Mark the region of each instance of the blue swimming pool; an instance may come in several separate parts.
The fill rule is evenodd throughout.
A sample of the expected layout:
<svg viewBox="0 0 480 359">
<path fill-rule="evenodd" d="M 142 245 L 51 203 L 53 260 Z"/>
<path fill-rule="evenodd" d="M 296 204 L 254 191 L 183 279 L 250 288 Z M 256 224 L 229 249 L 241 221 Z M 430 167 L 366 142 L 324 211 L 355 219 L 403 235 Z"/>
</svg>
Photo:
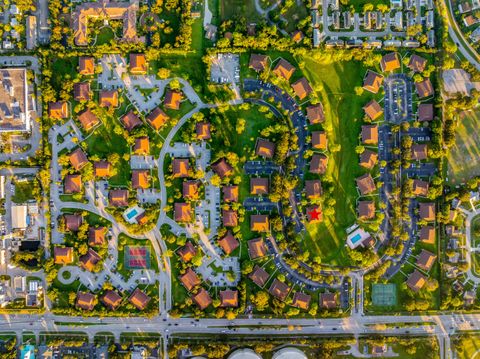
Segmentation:
<svg viewBox="0 0 480 359">
<path fill-rule="evenodd" d="M 129 220 L 135 217 L 136 215 L 137 217 L 138 211 L 136 209 L 132 209 L 131 211 L 126 214 L 126 216 L 128 219 Z"/>
<path fill-rule="evenodd" d="M 360 240 L 362 236 L 360 235 L 362 234 L 357 233 L 356 235 L 351 238 L 352 245 L 353 244 L 354 244 Z"/>
</svg>

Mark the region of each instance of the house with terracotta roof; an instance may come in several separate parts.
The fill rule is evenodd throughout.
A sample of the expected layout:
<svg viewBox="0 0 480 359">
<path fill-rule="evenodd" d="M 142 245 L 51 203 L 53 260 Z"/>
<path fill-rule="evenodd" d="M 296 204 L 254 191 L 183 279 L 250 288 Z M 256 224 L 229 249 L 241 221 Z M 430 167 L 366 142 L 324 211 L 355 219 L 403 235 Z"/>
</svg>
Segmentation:
<svg viewBox="0 0 480 359">
<path fill-rule="evenodd" d="M 248 245 L 248 252 L 251 260 L 255 260 L 255 259 L 264 257 L 267 253 L 267 248 L 263 238 L 259 237 L 248 241 L 247 243 Z"/>
<path fill-rule="evenodd" d="M 321 293 L 320 296 L 320 307 L 328 310 L 337 308 L 337 297 L 336 293 L 333 293 L 327 292 L 325 293 Z"/>
<path fill-rule="evenodd" d="M 255 215 L 251 215 L 250 218 L 250 228 L 252 231 L 259 232 L 268 232 L 269 230 L 269 222 L 268 215 L 257 214 Z"/>
<path fill-rule="evenodd" d="M 383 115 L 383 110 L 379 103 L 375 100 L 372 100 L 366 104 L 363 108 L 364 111 L 366 115 L 367 116 L 373 121 L 374 121 Z"/>
<path fill-rule="evenodd" d="M 57 264 L 63 264 L 61 265 L 71 264 L 73 261 L 73 248 L 71 247 L 59 247 L 55 246 L 54 249 L 54 263 Z"/>
<path fill-rule="evenodd" d="M 421 121 L 432 121 L 434 116 L 434 111 L 433 104 L 424 103 L 418 105 L 417 112 L 418 120 Z"/>
<path fill-rule="evenodd" d="M 136 115 L 131 109 L 127 114 L 121 117 L 120 121 L 127 131 L 131 132 L 134 129 L 142 125 L 142 122 L 138 115 Z"/>
<path fill-rule="evenodd" d="M 357 188 L 362 196 L 367 195 L 375 191 L 376 189 L 375 183 L 370 173 L 368 173 L 356 178 L 356 180 Z"/>
<path fill-rule="evenodd" d="M 192 209 L 190 203 L 175 203 L 174 208 L 174 220 L 177 222 L 191 222 L 192 220 Z"/>
<path fill-rule="evenodd" d="M 183 198 L 190 200 L 195 200 L 199 198 L 199 185 L 198 181 L 184 181 L 182 185 L 182 192 Z"/>
<path fill-rule="evenodd" d="M 261 72 L 265 70 L 267 68 L 268 64 L 268 58 L 266 55 L 260 54 L 251 54 L 249 62 L 249 68 L 251 68 L 257 72 Z"/>
<path fill-rule="evenodd" d="M 292 65 L 287 61 L 281 58 L 273 70 L 273 73 L 279 77 L 280 77 L 288 81 L 289 81 L 291 77 L 295 71 L 295 67 Z"/>
<path fill-rule="evenodd" d="M 221 158 L 211 165 L 212 170 L 222 179 L 229 176 L 233 173 L 233 167 L 229 164 L 228 163 L 225 158 Z"/>
<path fill-rule="evenodd" d="M 313 90 L 307 79 L 304 77 L 302 77 L 291 85 L 292 88 L 296 96 L 301 100 L 305 99 L 305 98 L 313 92 Z"/>
<path fill-rule="evenodd" d="M 428 158 L 428 148 L 427 144 L 413 144 L 411 148 L 411 159 L 419 161 L 424 160 Z"/>
<path fill-rule="evenodd" d="M 413 180 L 412 189 L 412 193 L 416 196 L 426 197 L 428 195 L 429 183 L 426 181 L 416 179 Z"/>
<path fill-rule="evenodd" d="M 288 285 L 281 281 L 276 278 L 275 278 L 272 283 L 269 289 L 269 293 L 281 301 L 284 301 L 288 295 L 290 291 L 290 287 Z"/>
<path fill-rule="evenodd" d="M 219 292 L 220 304 L 221 302 L 220 307 L 224 308 L 227 307 L 232 307 L 234 308 L 238 307 L 238 290 L 225 290 Z"/>
<path fill-rule="evenodd" d="M 93 249 L 89 248 L 87 253 L 84 255 L 79 257 L 79 263 L 81 267 L 91 272 L 95 267 L 96 265 L 101 259 L 100 255 L 95 251 Z"/>
<path fill-rule="evenodd" d="M 128 300 L 133 305 L 139 310 L 144 310 L 148 305 L 151 300 L 151 299 L 148 295 L 138 288 L 136 288 L 134 292 L 131 295 Z"/>
<path fill-rule="evenodd" d="M 375 94 L 378 93 L 379 90 L 383 83 L 384 77 L 379 74 L 370 70 L 367 70 L 367 71 L 364 78 L 363 84 L 363 88 L 368 91 Z"/>
<path fill-rule="evenodd" d="M 88 242 L 89 246 L 100 246 L 104 244 L 105 242 L 105 237 L 107 230 L 104 226 L 98 227 L 94 227 L 90 226 L 89 228 L 88 235 Z"/>
<path fill-rule="evenodd" d="M 265 139 L 259 138 L 257 138 L 255 152 L 257 156 L 270 159 L 273 158 L 275 149 L 275 143 L 272 142 Z"/>
<path fill-rule="evenodd" d="M 143 136 L 135 139 L 135 144 L 133 150 L 135 155 L 141 155 L 145 156 L 149 154 L 149 139 L 147 136 Z"/>
<path fill-rule="evenodd" d="M 77 171 L 82 169 L 88 162 L 87 156 L 86 155 L 81 148 L 77 148 L 77 149 L 70 153 L 69 158 L 71 164 L 74 168 Z"/>
<path fill-rule="evenodd" d="M 210 125 L 210 123 L 208 122 L 202 121 L 196 123 L 196 135 L 198 140 L 207 140 L 211 138 Z"/>
<path fill-rule="evenodd" d="M 169 109 L 175 110 L 179 110 L 182 98 L 182 93 L 179 91 L 167 90 L 166 93 L 164 101 L 164 106 Z"/>
<path fill-rule="evenodd" d="M 401 67 L 400 62 L 398 56 L 398 54 L 394 52 L 387 54 L 383 56 L 381 60 L 380 65 L 382 72 L 391 72 L 400 68 Z"/>
<path fill-rule="evenodd" d="M 305 183 L 305 189 L 306 197 L 309 199 L 318 198 L 321 196 L 322 192 L 322 188 L 321 181 L 319 180 L 306 180 Z"/>
<path fill-rule="evenodd" d="M 237 211 L 233 210 L 224 210 L 226 209 L 222 210 L 222 216 L 223 226 L 228 227 L 236 227 L 238 224 L 238 216 Z"/>
<path fill-rule="evenodd" d="M 308 223 L 313 222 L 319 222 L 323 220 L 323 212 L 320 206 L 321 205 L 311 205 L 306 208 L 306 215 Z"/>
<path fill-rule="evenodd" d="M 360 165 L 365 168 L 367 169 L 371 169 L 377 164 L 378 160 L 378 154 L 372 150 L 366 149 L 360 154 Z"/>
<path fill-rule="evenodd" d="M 48 109 L 49 117 L 53 119 L 63 119 L 68 118 L 69 114 L 68 107 L 68 103 L 65 101 L 60 101 L 56 102 L 50 102 L 48 106 Z"/>
<path fill-rule="evenodd" d="M 81 175 L 77 174 L 70 174 L 65 176 L 64 183 L 64 193 L 67 194 L 81 193 L 83 187 L 81 177 Z"/>
<path fill-rule="evenodd" d="M 184 286 L 187 290 L 187 291 L 191 291 L 196 286 L 200 285 L 201 281 L 197 274 L 189 267 L 185 272 L 184 274 L 180 276 L 180 280 Z"/>
<path fill-rule="evenodd" d="M 128 206 L 128 201 L 129 191 L 125 189 L 115 189 L 109 191 L 109 205 L 115 207 L 123 207 Z"/>
<path fill-rule="evenodd" d="M 431 269 L 437 257 L 432 253 L 431 252 L 424 249 L 423 248 L 420 254 L 419 254 L 417 258 L 416 265 L 421 269 L 427 272 Z"/>
<path fill-rule="evenodd" d="M 298 30 L 296 30 L 292 33 L 291 38 L 295 43 L 298 43 L 304 39 L 304 35 L 302 31 Z"/>
<path fill-rule="evenodd" d="M 436 215 L 435 204 L 430 202 L 428 203 L 419 203 L 419 215 L 421 220 L 430 221 L 434 221 Z"/>
<path fill-rule="evenodd" d="M 146 74 L 148 69 L 145 55 L 143 54 L 135 53 L 131 53 L 129 56 L 129 71 L 133 74 Z"/>
<path fill-rule="evenodd" d="M 89 311 L 93 310 L 94 307 L 96 303 L 96 297 L 94 294 L 86 292 L 78 292 L 76 299 L 76 306 L 77 308 Z"/>
<path fill-rule="evenodd" d="M 88 108 L 87 109 L 81 112 L 78 117 L 79 120 L 82 125 L 83 129 L 88 132 L 89 131 L 93 128 L 100 123 L 100 121 L 96 115 Z"/>
<path fill-rule="evenodd" d="M 239 193 L 239 189 L 238 185 L 228 185 L 222 187 L 223 199 L 223 201 L 228 203 L 233 202 L 238 202 Z"/>
<path fill-rule="evenodd" d="M 424 98 L 429 97 L 434 95 L 434 91 L 433 86 L 430 80 L 430 79 L 427 78 L 420 82 L 416 82 L 415 85 L 417 94 L 419 98 Z"/>
<path fill-rule="evenodd" d="M 114 107 L 114 108 L 118 107 L 118 92 L 115 90 L 101 90 L 99 94 L 99 105 L 102 107 L 108 107 L 106 108 Z"/>
<path fill-rule="evenodd" d="M 95 161 L 94 164 L 94 173 L 96 177 L 110 177 L 111 163 L 105 160 L 101 160 L 99 161 Z"/>
<path fill-rule="evenodd" d="M 79 73 L 82 75 L 93 75 L 95 71 L 95 61 L 93 57 L 84 56 L 80 56 L 82 57 L 79 57 Z"/>
<path fill-rule="evenodd" d="M 292 306 L 299 308 L 299 309 L 308 310 L 310 305 L 311 297 L 310 295 L 300 292 L 296 292 L 293 297 L 292 304 Z"/>
<path fill-rule="evenodd" d="M 189 171 L 190 167 L 189 160 L 186 158 L 174 158 L 172 162 L 172 173 L 174 178 L 184 178 L 189 176 Z"/>
<path fill-rule="evenodd" d="M 120 305 L 122 301 L 122 298 L 116 291 L 112 290 L 107 290 L 103 296 L 101 298 L 102 303 L 109 309 L 113 311 L 117 309 Z"/>
<path fill-rule="evenodd" d="M 419 232 L 419 239 L 423 242 L 429 244 L 434 244 L 435 242 L 435 230 L 434 226 L 430 225 L 425 225 L 427 226 L 422 226 Z"/>
<path fill-rule="evenodd" d="M 150 187 L 150 175 L 149 170 L 133 170 L 132 173 L 132 188 L 135 189 L 146 189 Z"/>
<path fill-rule="evenodd" d="M 361 134 L 362 143 L 368 145 L 374 145 L 378 144 L 378 125 L 362 125 Z"/>
<path fill-rule="evenodd" d="M 218 240 L 218 244 L 227 255 L 231 254 L 239 245 L 239 241 L 234 237 L 233 233 L 229 229 L 226 234 L 222 238 Z"/>
<path fill-rule="evenodd" d="M 424 71 L 426 66 L 427 60 L 424 58 L 415 54 L 413 54 L 410 58 L 407 66 L 413 71 L 419 73 L 420 73 Z"/>
<path fill-rule="evenodd" d="M 312 148 L 320 150 L 326 150 L 327 148 L 327 136 L 325 131 L 313 131 L 311 135 Z"/>
<path fill-rule="evenodd" d="M 213 301 L 208 292 L 203 288 L 201 288 L 196 294 L 192 295 L 192 299 L 199 308 L 200 310 L 204 310 L 205 309 L 212 304 Z"/>
<path fill-rule="evenodd" d="M 328 162 L 328 158 L 326 155 L 322 154 L 314 153 L 310 161 L 309 172 L 322 175 L 326 173 Z"/>
<path fill-rule="evenodd" d="M 307 117 L 311 125 L 312 124 L 318 124 L 324 122 L 325 118 L 323 109 L 323 105 L 320 103 L 312 105 L 311 105 L 307 107 L 306 111 Z"/>
<path fill-rule="evenodd" d="M 264 195 L 269 193 L 269 183 L 268 178 L 250 178 L 250 193 L 253 195 Z"/>
<path fill-rule="evenodd" d="M 82 216 L 78 214 L 65 214 L 64 216 L 65 226 L 66 230 L 74 232 L 78 232 L 79 228 L 82 223 Z"/>
<path fill-rule="evenodd" d="M 169 119 L 168 115 L 162 110 L 158 107 L 151 112 L 147 115 L 146 119 L 153 129 L 157 131 L 163 127 Z"/>
<path fill-rule="evenodd" d="M 91 96 L 90 86 L 89 82 L 78 82 L 80 83 L 75 83 L 73 88 L 74 90 L 74 100 L 77 101 L 89 101 Z"/>
<path fill-rule="evenodd" d="M 406 282 L 407 285 L 412 291 L 417 292 L 421 289 L 422 289 L 426 282 L 427 278 L 427 277 L 417 270 L 415 269 L 413 273 L 409 276 Z"/>
<path fill-rule="evenodd" d="M 195 255 L 197 255 L 197 250 L 191 241 L 187 241 L 186 244 L 177 250 L 177 254 L 179 255 L 183 262 L 187 263 L 188 262 L 192 260 Z"/>
<path fill-rule="evenodd" d="M 376 210 L 375 206 L 375 202 L 367 200 L 368 201 L 358 201 L 357 206 L 358 219 L 365 220 L 371 219 L 375 217 L 375 210 Z"/>
<path fill-rule="evenodd" d="M 262 288 L 264 287 L 264 286 L 267 282 L 270 276 L 263 268 L 257 265 L 255 265 L 253 271 L 249 274 L 249 278 L 258 286 Z"/>
</svg>

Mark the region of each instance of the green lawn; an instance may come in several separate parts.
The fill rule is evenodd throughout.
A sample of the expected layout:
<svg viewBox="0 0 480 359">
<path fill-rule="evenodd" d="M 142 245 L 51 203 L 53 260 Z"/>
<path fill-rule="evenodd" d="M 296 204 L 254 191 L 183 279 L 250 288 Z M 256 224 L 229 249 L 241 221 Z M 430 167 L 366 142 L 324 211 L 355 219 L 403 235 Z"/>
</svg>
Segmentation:
<svg viewBox="0 0 480 359">
<path fill-rule="evenodd" d="M 54 60 L 51 67 L 53 75 L 51 78 L 51 83 L 53 87 L 58 94 L 63 88 L 63 82 L 65 78 L 72 79 L 76 77 L 78 73 L 77 69 L 78 63 L 78 57 L 67 57 L 65 58 L 59 58 Z"/>
<path fill-rule="evenodd" d="M 33 200 L 34 199 L 33 194 L 33 181 L 26 181 L 22 182 L 16 182 L 15 185 L 15 192 L 13 196 L 12 197 L 12 201 L 16 203 L 23 203 L 29 200 Z"/>
<path fill-rule="evenodd" d="M 448 155 L 448 173 L 447 177 L 449 182 L 454 185 L 462 183 L 475 176 L 480 175 L 480 110 L 459 113 L 456 131 L 456 140 Z"/>
<path fill-rule="evenodd" d="M 390 2 L 386 0 L 349 0 L 347 5 L 348 7 L 352 7 L 357 11 L 363 11 L 364 5 L 368 4 L 372 4 L 376 9 L 377 5 L 379 5 L 383 4 L 388 6 L 389 8 L 390 6 Z"/>
<path fill-rule="evenodd" d="M 480 336 L 472 334 L 470 335 L 466 334 L 458 338 L 452 339 L 452 346 L 456 354 L 458 359 L 476 359 L 480 358 Z"/>
<path fill-rule="evenodd" d="M 109 27 L 103 27 L 97 36 L 95 45 L 99 45 L 108 44 L 112 41 L 110 40 L 114 40 L 115 36 L 113 30 Z"/>
<path fill-rule="evenodd" d="M 322 223 L 307 226 L 307 234 L 304 241 L 305 249 L 310 250 L 312 255 L 321 255 L 323 263 L 342 265 L 349 264 L 344 246 L 346 237 L 345 229 L 354 224 L 356 217 L 356 207 L 357 191 L 354 179 L 365 172 L 358 164 L 358 156 L 354 149 L 358 144 L 358 139 L 363 116 L 362 108 L 371 96 L 365 92 L 362 96 L 355 95 L 354 86 L 361 86 L 363 77 L 366 70 L 361 63 L 352 61 L 332 64 L 323 64 L 306 55 L 301 61 L 305 62 L 304 74 L 311 83 L 319 89 L 318 93 L 323 105 L 326 119 L 325 123 L 329 145 L 338 144 L 342 147 L 340 151 L 330 154 L 328 169 L 326 177 L 330 177 L 335 185 L 333 196 L 336 200 L 334 216 L 325 216 Z"/>
<path fill-rule="evenodd" d="M 250 22 L 255 22 L 260 20 L 260 17 L 255 8 L 255 0 L 220 0 L 220 14 L 222 21 L 234 19 L 240 16 L 246 18 Z"/>
</svg>

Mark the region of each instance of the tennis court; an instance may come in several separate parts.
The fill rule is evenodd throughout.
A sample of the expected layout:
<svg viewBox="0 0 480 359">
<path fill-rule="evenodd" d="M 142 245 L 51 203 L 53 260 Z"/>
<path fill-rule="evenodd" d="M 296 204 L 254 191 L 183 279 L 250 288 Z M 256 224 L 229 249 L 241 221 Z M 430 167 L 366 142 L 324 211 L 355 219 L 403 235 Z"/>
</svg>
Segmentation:
<svg viewBox="0 0 480 359">
<path fill-rule="evenodd" d="M 133 269 L 150 268 L 150 251 L 148 247 L 142 246 L 125 246 L 125 254 L 124 258 L 125 262 L 124 264 L 126 269 Z"/>
<path fill-rule="evenodd" d="M 391 283 L 389 284 L 372 284 L 372 301 L 373 305 L 378 306 L 395 306 L 397 303 L 397 297 L 396 284 Z"/>
</svg>

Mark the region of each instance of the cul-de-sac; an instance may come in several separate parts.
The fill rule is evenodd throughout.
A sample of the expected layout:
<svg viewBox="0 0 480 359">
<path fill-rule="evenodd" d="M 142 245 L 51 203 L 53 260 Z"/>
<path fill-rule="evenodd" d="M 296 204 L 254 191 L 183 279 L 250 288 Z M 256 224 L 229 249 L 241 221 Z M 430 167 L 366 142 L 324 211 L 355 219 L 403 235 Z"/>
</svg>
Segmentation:
<svg viewBox="0 0 480 359">
<path fill-rule="evenodd" d="M 5 0 L 0 1 L 0 358 L 41 359 L 51 358 L 274 359 L 385 358 L 480 359 L 480 1 L 474 0 Z"/>
</svg>

